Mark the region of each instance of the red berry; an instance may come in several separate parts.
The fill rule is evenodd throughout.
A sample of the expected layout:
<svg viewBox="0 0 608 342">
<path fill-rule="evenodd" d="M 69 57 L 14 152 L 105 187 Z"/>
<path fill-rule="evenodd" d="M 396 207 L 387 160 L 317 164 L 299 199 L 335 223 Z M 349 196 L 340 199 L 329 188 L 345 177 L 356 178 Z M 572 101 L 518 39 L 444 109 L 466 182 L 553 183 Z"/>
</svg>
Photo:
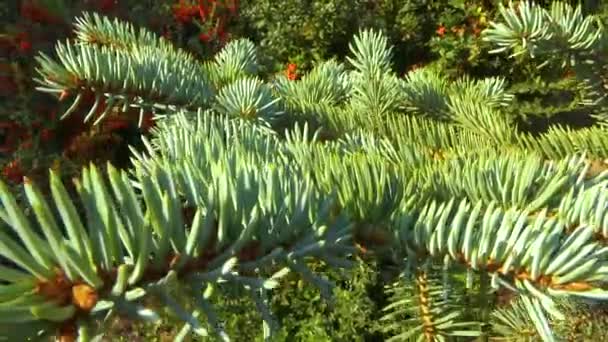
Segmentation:
<svg viewBox="0 0 608 342">
<path fill-rule="evenodd" d="M 19 43 L 19 50 L 24 53 L 27 53 L 31 51 L 32 47 L 32 45 L 30 41 L 26 40 L 21 40 Z"/>
<path fill-rule="evenodd" d="M 3 168 L 2 173 L 4 177 L 12 182 L 16 183 L 20 183 L 23 181 L 23 177 L 24 175 L 21 166 L 20 162 L 17 160 L 13 160 L 7 165 Z"/>
</svg>

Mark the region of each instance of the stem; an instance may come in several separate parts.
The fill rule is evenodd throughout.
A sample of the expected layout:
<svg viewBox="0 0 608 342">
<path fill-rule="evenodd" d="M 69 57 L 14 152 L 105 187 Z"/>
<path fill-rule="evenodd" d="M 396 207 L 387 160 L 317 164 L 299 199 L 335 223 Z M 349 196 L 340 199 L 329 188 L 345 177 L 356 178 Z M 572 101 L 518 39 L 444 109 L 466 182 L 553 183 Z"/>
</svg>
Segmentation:
<svg viewBox="0 0 608 342">
<path fill-rule="evenodd" d="M 480 341 L 485 342 L 489 342 L 490 317 L 491 311 L 491 296 L 488 295 L 490 278 L 487 273 L 482 271 L 480 274 L 479 304 L 481 311 L 481 330 Z"/>
<path fill-rule="evenodd" d="M 428 278 L 427 271 L 421 268 L 420 267 L 417 271 L 415 280 L 417 285 L 420 309 L 421 318 L 423 322 L 423 329 L 426 340 L 430 342 L 435 340 L 434 337 L 436 334 L 436 330 L 433 323 L 433 317 L 431 311 L 430 299 L 428 284 Z"/>
</svg>

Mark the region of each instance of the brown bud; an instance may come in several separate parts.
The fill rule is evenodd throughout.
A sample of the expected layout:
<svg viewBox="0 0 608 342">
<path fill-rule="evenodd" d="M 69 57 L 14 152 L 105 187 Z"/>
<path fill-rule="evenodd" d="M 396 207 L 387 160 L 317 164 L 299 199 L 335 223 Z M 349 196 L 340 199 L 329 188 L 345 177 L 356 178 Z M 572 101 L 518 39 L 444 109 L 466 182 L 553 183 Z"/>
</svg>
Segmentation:
<svg viewBox="0 0 608 342">
<path fill-rule="evenodd" d="M 72 301 L 75 306 L 82 310 L 86 311 L 90 311 L 96 304 L 98 300 L 98 296 L 96 290 L 92 287 L 86 284 L 79 284 L 72 287 Z"/>
</svg>

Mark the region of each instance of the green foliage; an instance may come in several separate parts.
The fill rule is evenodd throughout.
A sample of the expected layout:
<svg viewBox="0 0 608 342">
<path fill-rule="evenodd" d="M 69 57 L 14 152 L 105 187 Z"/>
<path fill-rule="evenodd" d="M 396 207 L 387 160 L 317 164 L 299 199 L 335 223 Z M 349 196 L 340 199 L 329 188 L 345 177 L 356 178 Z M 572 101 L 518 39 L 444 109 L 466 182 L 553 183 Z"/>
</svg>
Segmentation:
<svg viewBox="0 0 608 342">
<path fill-rule="evenodd" d="M 319 63 L 298 82 L 280 76 L 266 81 L 259 78 L 255 50 L 247 41 L 235 40 L 213 60 L 200 62 L 151 34 L 119 22 L 82 17 L 91 24 L 78 27 L 104 39 L 91 42 L 91 34 L 58 45 L 56 58 L 40 57 L 41 90 L 58 93 L 66 89 L 77 98 L 96 91 L 95 107 L 132 106 L 154 110 L 159 124 L 141 152 L 132 148 L 133 169 L 120 171 L 108 165 L 106 172 L 90 165 L 75 182 L 76 196 L 71 198 L 55 173 L 51 174 L 52 199 L 46 199 L 32 182 L 25 182 L 27 203 L 18 203 L 3 185 L 0 218 L 9 229 L 0 236 L 0 253 L 9 261 L 0 290 L 0 323 L 24 323 L 24 329 L 40 329 L 40 321 L 47 325 L 45 333 L 77 328 L 80 339 L 86 340 L 90 329 L 102 334 L 114 315 L 155 323 L 167 311 L 181 324 L 176 341 L 194 335 L 229 340 L 229 328 L 238 331 L 239 325 L 223 325 L 216 308 L 237 303 L 225 314 L 235 316 L 234 306 L 254 307 L 262 321 L 261 338 L 298 339 L 355 339 L 365 331 L 381 331 L 396 338 L 441 341 L 464 337 L 514 337 L 508 317 L 546 341 L 557 341 L 562 331 L 553 327 L 569 319 L 572 312 L 560 300 L 601 302 L 608 298 L 607 218 L 608 172 L 586 157 L 606 157 L 605 127 L 599 125 L 572 134 L 560 126 L 538 137 L 521 130 L 507 109 L 514 100 L 503 78 L 447 80 L 434 68 L 422 68 L 400 79 L 392 69 L 393 51 L 386 37 L 377 30 L 361 30 L 351 42 L 348 64 L 332 61 Z M 391 262 L 402 275 L 400 284 L 391 287 L 385 319 L 377 327 L 347 311 L 373 315 L 372 304 L 361 298 L 370 273 L 358 273 L 363 279 L 337 289 L 339 270 L 359 265 L 357 250 L 377 256 L 381 266 Z M 492 296 L 503 290 L 522 300 L 511 314 L 498 311 Z M 519 44 L 512 30 L 495 23 L 487 36 Z M 297 291 L 293 304 L 312 303 L 306 311 L 285 313 L 289 291 Z M 323 264 L 330 279 L 310 268 Z M 297 284 L 281 292 L 280 280 Z M 556 43 L 547 36 L 539 36 L 547 44 Z M 283 311 L 278 321 L 271 310 Z M 529 13 L 546 13 L 530 6 Z"/>
<path fill-rule="evenodd" d="M 409 65 L 422 59 L 426 60 L 430 54 L 427 44 L 429 39 L 434 33 L 439 14 L 445 8 L 445 4 L 434 4 L 423 1 L 383 0 L 352 0 L 310 1 L 304 2 L 291 0 L 279 2 L 264 0 L 243 0 L 240 20 L 244 30 L 241 34 L 251 37 L 259 46 L 266 58 L 265 62 L 271 71 L 283 70 L 287 62 L 295 63 L 306 70 L 310 69 L 317 62 L 333 58 L 343 60 L 348 53 L 348 46 L 352 36 L 356 34 L 358 30 L 371 28 L 382 31 L 398 53 L 399 58 L 394 60 L 399 71 L 403 71 Z"/>
<path fill-rule="evenodd" d="M 563 2 L 557 1 L 551 4 L 550 8 L 546 9 L 526 1 L 516 6 L 511 3 L 508 7 L 500 6 L 500 11 L 503 22 L 493 23 L 491 28 L 486 31 L 484 39 L 497 47 L 491 51 L 495 53 L 510 52 L 511 57 L 522 55 L 528 56 L 533 59 L 541 58 L 543 62 L 537 64 L 539 68 L 549 65 L 558 66 L 563 69 L 573 72 L 578 82 L 577 86 L 582 98 L 580 102 L 600 120 L 605 121 L 605 85 L 606 65 L 605 61 L 606 47 L 606 38 L 602 24 L 598 16 L 584 14 L 580 5 L 575 7 Z"/>
<path fill-rule="evenodd" d="M 322 341 L 338 340 L 361 341 L 370 336 L 373 322 L 371 318 L 375 310 L 373 303 L 369 297 L 370 286 L 376 281 L 374 271 L 370 266 L 363 264 L 358 264 L 354 270 L 345 274 L 331 271 L 325 267 L 321 268 L 317 267 L 316 270 L 322 272 L 338 283 L 335 293 L 335 303 L 331 308 L 319 297 L 318 292 L 300 279 L 293 277 L 288 278 L 283 288 L 279 289 L 273 299 L 273 303 L 278 313 L 284 312 L 281 333 L 277 336 L 277 340 L 313 340 Z M 304 310 L 294 310 L 294 308 L 301 308 Z"/>
<path fill-rule="evenodd" d="M 352 34 L 357 16 L 363 9 L 359 0 L 311 1 L 304 3 L 300 1 L 284 1 L 280 3 L 266 0 L 252 0 L 241 2 L 241 19 L 247 27 L 251 27 L 253 31 L 252 39 L 257 42 L 264 53 L 272 70 L 282 70 L 285 62 L 290 61 L 308 68 L 308 63 L 327 59 L 344 51 Z"/>
<path fill-rule="evenodd" d="M 387 292 L 390 296 L 390 304 L 384 308 L 385 314 L 381 319 L 381 329 L 391 335 L 390 341 L 407 341 L 419 334 L 429 337 L 435 335 L 446 337 L 475 337 L 480 335 L 479 322 L 475 322 L 472 307 L 487 303 L 474 303 L 470 295 L 468 295 L 462 283 L 448 275 L 442 279 L 428 278 L 427 272 L 421 271 L 414 277 L 403 277 L 393 284 L 387 286 Z M 432 316 L 441 317 L 437 322 L 432 322 Z"/>
<path fill-rule="evenodd" d="M 359 341 L 370 337 L 375 324 L 372 319 L 377 310 L 370 295 L 378 281 L 373 265 L 359 263 L 356 268 L 347 272 L 341 272 L 325 265 L 313 263 L 311 269 L 337 283 L 334 294 L 336 298 L 335 305 L 331 307 L 319 296 L 319 292 L 309 283 L 296 274 L 287 275 L 281 284 L 274 291 L 269 303 L 276 315 L 281 327 L 272 340 L 277 341 L 295 340 L 316 341 L 348 340 Z M 237 288 L 222 285 L 217 290 L 223 295 L 214 297 L 211 302 L 217 310 L 218 317 L 222 318 L 226 332 L 238 341 L 264 341 L 263 333 L 260 328 L 261 318 L 254 303 L 249 297 L 240 296 Z M 179 322 L 168 314 L 163 316 L 163 324 L 136 325 L 129 327 L 122 327 L 119 321 L 111 325 L 105 337 L 122 341 L 128 341 L 130 335 L 138 335 L 149 340 L 156 340 L 163 335 L 170 337 L 178 333 Z M 207 339 L 214 341 L 221 339 L 210 335 Z"/>
<path fill-rule="evenodd" d="M 551 329 L 557 332 L 560 340 L 600 340 L 604 337 L 605 333 L 599 329 L 607 324 L 604 309 L 600 306 L 565 300 L 560 300 L 559 305 L 563 311 L 568 313 L 568 316 L 574 318 L 571 320 L 553 320 L 549 322 Z M 516 299 L 506 307 L 498 309 L 493 313 L 492 322 L 494 328 L 504 336 L 511 336 L 517 340 L 529 340 L 538 339 L 539 336 L 527 312 L 525 299 Z"/>
<path fill-rule="evenodd" d="M 485 74 L 491 67 L 491 59 L 485 51 L 486 45 L 480 38 L 480 34 L 493 14 L 494 6 L 491 2 L 467 2 L 459 0 L 452 0 L 441 6 L 437 5 L 433 10 L 437 12 L 433 34 L 429 39 L 428 44 L 430 50 L 436 58 L 433 62 L 448 75 L 459 76 L 468 73 L 478 73 Z"/>
</svg>

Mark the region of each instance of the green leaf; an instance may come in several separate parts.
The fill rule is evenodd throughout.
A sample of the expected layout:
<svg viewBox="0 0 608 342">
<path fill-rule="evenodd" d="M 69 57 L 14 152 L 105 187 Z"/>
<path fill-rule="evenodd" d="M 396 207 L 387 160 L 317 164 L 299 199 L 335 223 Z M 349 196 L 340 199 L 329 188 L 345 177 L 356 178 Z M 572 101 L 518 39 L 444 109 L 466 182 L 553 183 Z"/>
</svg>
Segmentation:
<svg viewBox="0 0 608 342">
<path fill-rule="evenodd" d="M 76 308 L 72 305 L 63 306 L 59 306 L 55 303 L 51 302 L 45 304 L 32 306 L 30 310 L 33 315 L 39 319 L 44 320 L 55 322 L 63 322 L 68 320 L 73 317 L 76 312 Z"/>
<path fill-rule="evenodd" d="M 91 243 L 86 233 L 75 206 L 71 200 L 66 189 L 58 176 L 52 171 L 50 171 L 50 182 L 51 192 L 59 213 L 65 226 L 69 239 L 69 243 L 82 258 L 87 258 L 92 261 L 94 256 L 91 253 Z"/>
<path fill-rule="evenodd" d="M 54 266 L 54 262 L 50 252 L 51 250 L 50 246 L 35 233 L 24 214 L 20 209 L 5 183 L 0 180 L 0 199 L 11 222 L 7 222 L 15 231 L 23 242 L 28 251 L 39 264 L 46 269 L 50 269 Z"/>
</svg>

